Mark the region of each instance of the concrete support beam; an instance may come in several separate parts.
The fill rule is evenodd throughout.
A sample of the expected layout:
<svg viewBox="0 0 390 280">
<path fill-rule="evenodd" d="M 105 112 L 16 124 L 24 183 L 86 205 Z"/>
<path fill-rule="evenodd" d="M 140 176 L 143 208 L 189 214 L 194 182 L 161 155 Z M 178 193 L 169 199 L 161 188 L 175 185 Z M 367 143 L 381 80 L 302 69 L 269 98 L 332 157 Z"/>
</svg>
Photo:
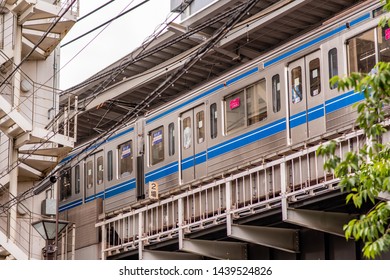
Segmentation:
<svg viewBox="0 0 390 280">
<path fill-rule="evenodd" d="M 283 220 L 286 222 L 299 225 L 308 228 L 332 234 L 339 236 L 344 237 L 343 226 L 349 222 L 350 220 L 354 218 L 353 216 L 348 214 L 342 213 L 329 212 L 312 210 L 287 208 L 287 217 Z"/>
<path fill-rule="evenodd" d="M 247 258 L 247 248 L 246 244 L 237 242 L 219 241 L 204 240 L 184 239 L 183 242 L 183 246 L 182 251 L 184 251 L 195 254 L 223 260 L 223 259 L 246 260 Z"/>
<path fill-rule="evenodd" d="M 201 256 L 188 253 L 178 252 L 159 251 L 149 250 L 144 250 L 143 253 L 143 260 L 201 260 L 202 258 Z"/>
<path fill-rule="evenodd" d="M 244 38 L 250 32 L 261 29 L 264 25 L 274 21 L 279 18 L 292 11 L 298 9 L 304 5 L 313 1 L 314 0 L 298 0 L 294 1 L 288 0 L 283 0 L 285 1 L 280 1 L 257 14 L 240 24 L 240 26 L 232 30 L 219 42 L 218 46 L 223 46 L 228 44 L 231 42 L 240 38 Z"/>
<path fill-rule="evenodd" d="M 299 230 L 290 229 L 267 227 L 256 226 L 240 225 L 231 225 L 231 234 L 229 237 L 255 244 L 277 249 L 293 253 L 299 253 Z"/>
</svg>

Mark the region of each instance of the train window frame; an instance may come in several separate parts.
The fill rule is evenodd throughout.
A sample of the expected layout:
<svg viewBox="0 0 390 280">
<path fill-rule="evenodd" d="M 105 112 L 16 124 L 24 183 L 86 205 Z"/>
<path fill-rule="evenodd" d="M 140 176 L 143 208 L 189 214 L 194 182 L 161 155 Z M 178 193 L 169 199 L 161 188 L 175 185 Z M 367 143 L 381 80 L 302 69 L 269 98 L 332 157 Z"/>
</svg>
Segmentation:
<svg viewBox="0 0 390 280">
<path fill-rule="evenodd" d="M 377 40 L 378 56 L 378 60 L 382 62 L 390 62 L 390 55 L 388 55 L 389 59 L 388 60 L 384 60 L 383 57 L 384 57 L 384 53 L 389 53 L 390 51 L 390 42 L 389 33 L 386 31 L 389 30 L 390 32 L 390 27 L 387 23 L 385 26 L 378 26 L 377 29 L 378 29 L 377 34 Z M 383 45 L 387 47 L 383 48 L 382 47 Z"/>
<path fill-rule="evenodd" d="M 338 61 L 338 50 L 337 48 L 333 48 L 328 51 L 328 61 L 329 79 L 330 79 L 335 76 L 337 76 L 339 72 Z M 329 87 L 331 90 L 336 89 L 337 89 L 338 86 L 337 83 L 332 85 L 333 84 L 329 83 Z"/>
<path fill-rule="evenodd" d="M 346 40 L 346 44 L 348 71 L 348 75 L 354 72 L 365 73 L 370 73 L 373 68 L 377 62 L 377 55 L 376 51 L 377 47 L 377 42 L 378 42 L 376 34 L 376 28 L 372 28 L 364 31 L 351 37 Z M 364 53 L 359 53 L 358 44 L 354 43 L 356 44 L 351 43 L 360 38 L 366 37 L 366 39 L 368 35 L 370 40 L 372 38 L 372 48 L 368 49 L 366 45 L 365 45 L 359 49 L 364 51 Z M 359 54 L 364 56 L 360 59 L 358 58 Z M 365 43 L 369 42 L 369 40 L 363 40 Z M 359 67 L 363 67 L 363 65 L 365 69 L 359 69 Z M 354 45 L 357 50 L 356 51 L 353 48 Z M 369 53 L 370 50 L 373 53 Z M 354 55 L 354 50 L 356 53 Z M 368 63 L 364 62 L 368 61 Z"/>
<path fill-rule="evenodd" d="M 182 130 L 183 138 L 183 149 L 186 150 L 191 148 L 192 146 L 192 118 L 189 116 L 183 119 L 183 132 Z"/>
<path fill-rule="evenodd" d="M 111 150 L 107 152 L 107 181 L 109 182 L 113 180 L 114 178 L 113 158 L 113 151 Z"/>
<path fill-rule="evenodd" d="M 94 160 L 90 159 L 86 161 L 85 169 L 86 177 L 85 175 L 86 181 L 86 188 L 89 189 L 93 188 L 93 161 Z"/>
<path fill-rule="evenodd" d="M 273 112 L 276 113 L 280 111 L 281 109 L 281 90 L 280 75 L 278 74 L 274 74 L 271 79 L 272 89 L 272 102 Z"/>
<path fill-rule="evenodd" d="M 224 130 L 226 135 L 230 134 L 247 127 L 253 125 L 260 123 L 266 120 L 268 116 L 267 82 L 266 78 L 262 78 L 256 82 L 249 85 L 231 94 L 225 96 L 223 100 L 224 108 Z M 251 110 L 252 108 L 249 104 L 249 100 L 252 98 L 259 101 L 261 99 L 266 106 L 256 106 L 261 107 L 266 111 L 261 111 L 255 110 L 255 114 L 251 114 Z M 249 97 L 250 93 L 250 89 L 255 89 L 253 88 L 258 88 L 262 91 L 254 91 L 253 96 Z"/>
<path fill-rule="evenodd" d="M 301 102 L 302 102 L 303 98 L 302 83 L 303 82 L 302 75 L 302 68 L 301 66 L 297 66 L 292 69 L 291 70 L 291 100 L 292 104 L 297 104 Z M 299 73 L 298 75 L 295 73 Z"/>
<path fill-rule="evenodd" d="M 164 146 L 164 126 L 160 126 L 148 132 L 149 139 L 149 160 L 150 166 L 152 166 L 156 165 L 161 162 L 164 161 L 165 157 Z M 152 148 L 155 147 L 157 148 Z"/>
<path fill-rule="evenodd" d="M 212 103 L 210 106 L 210 135 L 211 139 L 213 139 L 217 138 L 218 134 L 218 112 L 217 105 L 216 103 Z"/>
<path fill-rule="evenodd" d="M 175 136 L 174 134 L 175 130 L 175 126 L 173 122 L 171 122 L 168 126 L 168 156 L 173 156 L 175 153 Z"/>
<path fill-rule="evenodd" d="M 98 155 L 96 159 L 96 185 L 98 186 L 103 184 L 104 180 L 104 169 L 103 165 L 104 163 L 104 159 L 103 155 Z"/>
<path fill-rule="evenodd" d="M 204 142 L 205 140 L 205 114 L 204 110 L 202 110 L 196 113 L 196 115 L 195 120 L 196 118 L 196 129 L 197 143 L 200 144 Z"/>
<path fill-rule="evenodd" d="M 319 95 L 321 92 L 321 63 L 320 58 L 317 57 L 309 61 L 309 77 L 310 95 L 313 97 Z M 314 65 L 313 69 L 312 67 L 313 63 Z"/>
<path fill-rule="evenodd" d="M 122 143 L 117 146 L 118 154 L 118 178 L 122 178 L 127 177 L 131 175 L 133 171 L 133 149 L 132 140 L 128 140 L 128 141 Z"/>
<path fill-rule="evenodd" d="M 75 176 L 74 175 L 75 179 L 74 177 L 75 183 L 74 181 L 75 185 L 75 194 L 79 194 L 81 190 L 81 180 L 80 165 L 76 165 L 75 168 L 74 172 Z"/>
<path fill-rule="evenodd" d="M 67 170 L 66 170 L 61 174 L 60 181 L 60 201 L 63 201 L 67 199 L 72 196 L 71 179 L 71 170 L 69 169 Z"/>
<path fill-rule="evenodd" d="M 246 120 L 247 126 L 253 125 L 264 120 L 268 117 L 267 89 L 266 83 L 266 79 L 264 78 L 253 84 L 245 88 L 246 113 Z M 257 102 L 248 102 L 253 99 Z M 265 107 L 265 112 L 264 110 Z"/>
</svg>

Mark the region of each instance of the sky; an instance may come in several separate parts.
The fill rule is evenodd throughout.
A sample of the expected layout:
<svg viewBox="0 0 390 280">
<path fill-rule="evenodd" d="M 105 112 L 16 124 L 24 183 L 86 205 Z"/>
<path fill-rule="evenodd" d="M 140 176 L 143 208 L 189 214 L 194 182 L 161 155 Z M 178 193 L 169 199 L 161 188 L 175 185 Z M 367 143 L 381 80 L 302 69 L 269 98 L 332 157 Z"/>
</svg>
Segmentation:
<svg viewBox="0 0 390 280">
<path fill-rule="evenodd" d="M 65 46 L 61 47 L 61 53 L 60 88 L 64 90 L 79 83 L 123 57 L 139 46 L 170 15 L 170 0 L 150 0 L 143 5 L 121 17 L 110 24 L 99 29 L 76 41 Z M 95 13 L 76 23 L 62 41 L 62 45 L 107 21 L 134 6 L 144 1 L 142 0 L 116 0 Z M 80 0 L 80 17 L 85 15 L 108 2 L 108 0 Z"/>
</svg>

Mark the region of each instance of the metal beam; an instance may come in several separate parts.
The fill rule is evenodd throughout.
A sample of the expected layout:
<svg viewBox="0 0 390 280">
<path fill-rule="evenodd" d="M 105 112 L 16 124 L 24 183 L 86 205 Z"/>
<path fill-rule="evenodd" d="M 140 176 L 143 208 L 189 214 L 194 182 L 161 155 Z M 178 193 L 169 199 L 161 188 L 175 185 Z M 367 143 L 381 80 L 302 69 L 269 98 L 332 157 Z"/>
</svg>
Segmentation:
<svg viewBox="0 0 390 280">
<path fill-rule="evenodd" d="M 294 1 L 288 0 L 284 0 L 286 1 L 279 2 L 267 8 L 248 19 L 244 22 L 239 24 L 239 27 L 235 28 L 229 32 L 225 38 L 221 40 L 217 46 L 223 46 L 231 42 L 247 36 L 247 34 L 253 31 L 257 30 L 261 28 L 265 25 L 270 23 L 284 16 L 285 14 L 290 13 L 295 10 L 308 3 L 314 0 L 298 0 Z"/>
<path fill-rule="evenodd" d="M 143 253 L 143 260 L 201 260 L 202 258 L 201 256 L 188 253 L 178 252 L 159 251 L 151 250 L 144 250 Z"/>
<path fill-rule="evenodd" d="M 343 237 L 345 237 L 343 226 L 349 222 L 354 216 L 344 213 L 329 212 L 312 210 L 287 208 L 287 217 L 283 219 L 285 223 L 286 222 L 299 225 L 308 228 L 332 234 Z"/>
<path fill-rule="evenodd" d="M 187 252 L 222 260 L 224 259 L 245 260 L 247 259 L 247 248 L 246 244 L 237 242 L 202 240 L 187 239 L 183 239 L 183 245 L 181 250 Z"/>
<path fill-rule="evenodd" d="M 199 45 L 195 47 L 158 65 L 148 70 L 130 78 L 117 83 L 111 86 L 104 91 L 100 94 L 86 106 L 85 110 L 87 111 L 106 101 L 107 100 L 116 98 L 121 95 L 125 92 L 132 89 L 139 87 L 152 81 L 158 78 L 162 75 L 166 75 L 167 73 L 175 70 L 184 64 L 187 57 L 192 53 L 198 49 L 201 46 Z"/>
<path fill-rule="evenodd" d="M 281 228 L 265 227 L 259 226 L 237 225 L 231 225 L 231 233 L 229 237 L 252 243 L 293 253 L 299 253 L 299 230 Z"/>
</svg>

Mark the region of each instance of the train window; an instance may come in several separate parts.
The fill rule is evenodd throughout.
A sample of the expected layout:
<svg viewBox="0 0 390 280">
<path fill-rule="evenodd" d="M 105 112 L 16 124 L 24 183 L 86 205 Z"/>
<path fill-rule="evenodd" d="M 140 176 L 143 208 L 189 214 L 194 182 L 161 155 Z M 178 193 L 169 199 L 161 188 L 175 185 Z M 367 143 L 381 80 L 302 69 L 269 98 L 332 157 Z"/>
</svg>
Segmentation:
<svg viewBox="0 0 390 280">
<path fill-rule="evenodd" d="M 75 168 L 75 194 L 79 194 L 80 192 L 81 187 L 80 184 L 81 184 L 80 179 L 80 167 L 78 164 Z"/>
<path fill-rule="evenodd" d="M 199 111 L 196 115 L 196 123 L 197 139 L 197 143 L 199 144 L 204 142 L 205 138 L 205 133 L 204 116 L 204 111 Z"/>
<path fill-rule="evenodd" d="M 60 200 L 64 200 L 71 196 L 71 181 L 70 183 L 71 177 L 71 173 L 69 168 L 68 170 L 64 171 L 60 178 Z"/>
<path fill-rule="evenodd" d="M 97 185 L 101 185 L 103 182 L 103 156 L 99 156 L 96 161 L 96 170 L 97 176 L 96 181 Z"/>
<path fill-rule="evenodd" d="M 184 149 L 188 149 L 191 147 L 192 141 L 192 132 L 191 123 L 191 119 L 192 118 L 188 117 L 183 120 L 183 145 Z"/>
<path fill-rule="evenodd" d="M 225 100 L 225 104 L 226 128 L 226 132 L 230 132 L 240 128 L 245 127 L 245 109 L 244 94 L 244 90 L 227 97 Z"/>
<path fill-rule="evenodd" d="M 151 148 L 150 161 L 151 165 L 154 165 L 164 160 L 164 143 L 163 126 L 151 131 L 149 135 Z"/>
<path fill-rule="evenodd" d="M 320 69 L 320 62 L 319 58 L 317 58 L 313 60 L 312 59 L 309 63 L 310 81 L 310 95 L 313 96 L 317 95 L 321 92 Z"/>
<path fill-rule="evenodd" d="M 279 112 L 281 108 L 280 91 L 280 78 L 279 74 L 272 76 L 272 96 L 273 108 L 273 112 L 275 113 Z"/>
<path fill-rule="evenodd" d="M 266 83 L 265 78 L 259 82 L 246 88 L 246 94 L 247 116 L 247 125 L 251 125 L 266 119 L 267 115 L 266 89 Z"/>
<path fill-rule="evenodd" d="M 128 141 L 118 146 L 119 155 L 118 159 L 119 159 L 118 163 L 119 173 L 119 177 L 121 178 L 125 176 L 127 176 L 131 174 L 133 170 L 133 162 L 132 145 L 132 141 Z"/>
<path fill-rule="evenodd" d="M 93 164 L 92 160 L 91 160 L 87 162 L 86 167 L 86 184 L 88 189 L 92 188 L 93 186 Z"/>
<path fill-rule="evenodd" d="M 303 97 L 302 94 L 302 71 L 300 66 L 299 66 L 291 70 L 291 85 L 292 99 L 292 103 L 296 104 L 297 103 L 301 102 Z"/>
<path fill-rule="evenodd" d="M 214 103 L 210 105 L 210 130 L 211 138 L 213 139 L 217 137 L 217 107 L 216 103 Z"/>
<path fill-rule="evenodd" d="M 338 75 L 338 65 L 337 50 L 338 49 L 334 48 L 330 50 L 329 50 L 328 54 L 329 72 L 329 78 L 331 78 Z M 332 85 L 330 84 L 330 89 L 334 89 L 337 88 L 337 84 Z"/>
<path fill-rule="evenodd" d="M 108 151 L 107 156 L 107 180 L 110 181 L 113 179 L 113 153 L 112 151 Z"/>
<path fill-rule="evenodd" d="M 174 129 L 174 123 L 170 123 L 168 126 L 168 152 L 169 156 L 171 156 L 175 154 L 175 146 Z"/>
<path fill-rule="evenodd" d="M 379 30 L 378 35 L 381 37 L 378 37 L 378 44 L 379 56 L 379 60 L 385 62 L 390 62 L 390 28 L 387 26 L 383 28 L 379 26 Z"/>
<path fill-rule="evenodd" d="M 354 37 L 347 41 L 348 57 L 349 73 L 356 72 L 365 73 L 369 73 L 376 63 L 375 48 L 375 36 L 374 28 L 361 34 L 355 37 Z"/>
</svg>

